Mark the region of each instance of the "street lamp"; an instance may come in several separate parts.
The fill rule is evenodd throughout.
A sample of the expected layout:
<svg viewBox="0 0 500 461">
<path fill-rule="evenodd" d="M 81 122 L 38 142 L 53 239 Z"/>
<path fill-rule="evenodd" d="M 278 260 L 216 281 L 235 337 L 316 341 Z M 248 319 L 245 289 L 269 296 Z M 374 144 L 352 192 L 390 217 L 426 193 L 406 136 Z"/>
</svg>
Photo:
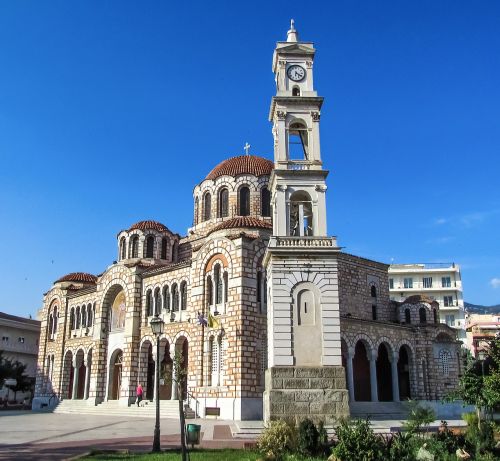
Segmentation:
<svg viewBox="0 0 500 461">
<path fill-rule="evenodd" d="M 156 410 L 156 420 L 155 427 L 154 431 L 153 452 L 161 452 L 160 441 L 160 418 L 159 413 L 160 409 L 159 396 L 159 387 L 160 365 L 159 359 L 160 357 L 160 337 L 163 333 L 164 329 L 164 321 L 160 318 L 158 313 L 151 319 L 150 323 L 151 329 L 156 338 L 156 356 L 155 379 L 155 388 Z"/>
</svg>

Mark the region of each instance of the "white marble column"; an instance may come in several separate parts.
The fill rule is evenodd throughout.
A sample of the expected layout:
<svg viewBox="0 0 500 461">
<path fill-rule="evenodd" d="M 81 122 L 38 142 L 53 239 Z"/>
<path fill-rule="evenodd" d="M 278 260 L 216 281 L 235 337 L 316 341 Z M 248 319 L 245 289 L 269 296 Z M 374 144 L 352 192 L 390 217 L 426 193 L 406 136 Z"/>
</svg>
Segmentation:
<svg viewBox="0 0 500 461">
<path fill-rule="evenodd" d="M 378 402 L 378 391 L 377 380 L 376 365 L 377 355 L 374 351 L 370 355 L 370 375 L 371 397 L 371 401 L 374 402 Z"/>
<path fill-rule="evenodd" d="M 170 346 L 170 355 L 173 361 L 172 374 L 172 384 L 171 399 L 173 400 L 177 400 L 178 398 L 177 385 L 177 377 L 175 363 L 175 344 L 171 345 Z"/>
<path fill-rule="evenodd" d="M 72 398 L 74 401 L 77 397 L 78 381 L 78 374 L 79 368 L 77 365 L 76 359 L 73 364 L 74 369 L 73 372 L 73 381 Z"/>
<path fill-rule="evenodd" d="M 85 382 L 84 395 L 84 399 L 87 400 L 89 396 L 90 375 L 91 371 L 91 361 L 89 360 L 87 360 L 86 367 Z"/>
<path fill-rule="evenodd" d="M 347 385 L 349 394 L 349 400 L 354 403 L 355 399 L 354 388 L 353 369 L 354 348 L 348 348 L 348 352 L 347 356 L 346 365 Z"/>
<path fill-rule="evenodd" d="M 392 356 L 391 366 L 392 382 L 393 401 L 398 402 L 400 401 L 399 396 L 399 390 L 398 367 L 398 362 L 399 356 L 398 352 L 394 352 Z"/>
</svg>

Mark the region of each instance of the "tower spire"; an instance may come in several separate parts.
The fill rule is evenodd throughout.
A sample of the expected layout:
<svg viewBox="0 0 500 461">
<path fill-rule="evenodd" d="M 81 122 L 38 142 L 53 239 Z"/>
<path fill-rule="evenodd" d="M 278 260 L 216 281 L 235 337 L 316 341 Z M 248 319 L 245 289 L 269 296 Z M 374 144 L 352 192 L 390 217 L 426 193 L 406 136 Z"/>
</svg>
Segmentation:
<svg viewBox="0 0 500 461">
<path fill-rule="evenodd" d="M 287 33 L 287 42 L 298 42 L 298 33 L 295 28 L 294 25 L 294 19 L 291 19 L 290 24 L 290 28 Z"/>
</svg>

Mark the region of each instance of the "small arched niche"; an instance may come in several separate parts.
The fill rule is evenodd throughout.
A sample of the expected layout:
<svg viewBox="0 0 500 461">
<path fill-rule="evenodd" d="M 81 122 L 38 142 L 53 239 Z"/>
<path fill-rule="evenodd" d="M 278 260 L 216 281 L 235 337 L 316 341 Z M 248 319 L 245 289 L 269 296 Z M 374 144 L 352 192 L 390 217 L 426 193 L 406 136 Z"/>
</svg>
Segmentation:
<svg viewBox="0 0 500 461">
<path fill-rule="evenodd" d="M 320 304 L 319 294 L 316 288 L 307 281 L 298 285 L 293 293 L 293 332 L 292 336 L 293 340 L 293 351 L 295 366 L 320 366 L 322 353 L 322 334 Z"/>
<path fill-rule="evenodd" d="M 304 191 L 296 191 L 291 195 L 289 205 L 289 235 L 294 236 L 314 236 L 313 223 L 312 201 L 308 193 Z"/>
</svg>

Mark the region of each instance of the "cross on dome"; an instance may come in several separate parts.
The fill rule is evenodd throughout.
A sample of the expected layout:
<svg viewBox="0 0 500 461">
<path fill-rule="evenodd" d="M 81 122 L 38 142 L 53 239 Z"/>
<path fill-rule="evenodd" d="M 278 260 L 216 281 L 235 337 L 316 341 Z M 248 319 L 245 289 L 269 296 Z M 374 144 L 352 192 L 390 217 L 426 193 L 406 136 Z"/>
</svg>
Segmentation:
<svg viewBox="0 0 500 461">
<path fill-rule="evenodd" d="M 245 153 L 245 155 L 249 155 L 249 150 L 251 146 L 251 145 L 247 143 L 249 142 L 246 142 L 244 147 Z"/>
</svg>

